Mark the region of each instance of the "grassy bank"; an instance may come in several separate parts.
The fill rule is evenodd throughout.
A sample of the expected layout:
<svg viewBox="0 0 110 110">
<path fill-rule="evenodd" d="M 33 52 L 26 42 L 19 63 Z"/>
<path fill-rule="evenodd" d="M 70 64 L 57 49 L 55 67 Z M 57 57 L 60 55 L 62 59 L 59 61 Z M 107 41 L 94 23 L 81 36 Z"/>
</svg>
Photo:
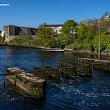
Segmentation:
<svg viewBox="0 0 110 110">
<path fill-rule="evenodd" d="M 72 51 L 70 50 L 80 53 L 80 52 L 83 53 L 89 53 L 94 52 L 92 53 L 97 53 L 99 48 L 99 35 L 96 35 L 95 37 L 94 35 L 92 39 L 80 39 L 76 38 L 72 41 L 74 42 L 70 44 L 66 46 L 65 45 L 65 50 L 68 51 Z M 58 50 L 62 49 L 60 48 L 61 46 L 58 47 L 58 45 L 53 47 L 52 47 L 49 45 L 50 39 L 49 40 L 47 39 L 40 39 L 36 40 L 30 39 L 17 39 L 17 38 L 12 40 L 8 43 L 1 43 L 0 45 L 16 46 L 25 47 L 36 48 L 40 48 L 50 50 L 55 50 L 58 49 L 56 50 L 60 49 Z M 110 53 L 110 35 L 105 34 L 101 34 L 100 37 L 100 47 L 101 53 L 108 53 L 106 54 Z"/>
<path fill-rule="evenodd" d="M 6 46 L 17 47 L 30 48 L 41 49 L 45 51 L 62 51 L 63 53 L 64 49 L 59 48 L 55 47 L 57 48 L 52 48 L 41 44 L 41 43 L 38 39 L 37 41 L 35 40 L 21 39 L 15 39 L 11 40 L 11 41 L 7 43 L 8 42 L 0 42 L 0 46 Z"/>
<path fill-rule="evenodd" d="M 93 38 L 91 39 L 78 39 L 76 38 L 72 41 L 74 42 L 68 45 L 64 47 L 67 49 L 80 50 L 86 51 L 88 51 L 92 52 L 90 51 L 98 52 L 99 46 L 99 36 L 97 35 L 98 36 L 93 36 Z M 30 39 L 31 40 L 27 39 L 17 39 L 17 38 L 12 40 L 8 43 L 5 43 L 5 44 L 17 46 L 26 46 L 35 47 L 33 46 L 48 48 L 60 48 L 61 46 L 59 45 L 52 47 L 49 45 L 50 40 L 46 39 L 42 39 L 44 40 L 40 39 L 36 40 Z M 100 35 L 100 48 L 101 52 L 107 51 L 110 52 L 110 42 L 109 44 L 110 40 L 110 35 L 102 35 L 104 34 Z"/>
</svg>

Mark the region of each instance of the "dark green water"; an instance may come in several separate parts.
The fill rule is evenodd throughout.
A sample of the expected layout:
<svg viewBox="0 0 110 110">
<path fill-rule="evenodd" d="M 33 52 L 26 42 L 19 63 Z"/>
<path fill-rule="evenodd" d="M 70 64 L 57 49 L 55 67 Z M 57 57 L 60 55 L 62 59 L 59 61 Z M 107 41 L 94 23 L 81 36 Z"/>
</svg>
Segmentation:
<svg viewBox="0 0 110 110">
<path fill-rule="evenodd" d="M 61 84 L 56 86 L 50 82 L 47 83 L 46 98 L 45 102 L 37 102 L 33 104 L 32 102 L 23 96 L 19 93 L 18 93 L 8 86 L 7 85 L 4 89 L 4 79 L 1 75 L 0 78 L 0 110 L 110 110 L 110 72 L 106 72 L 101 70 L 97 70 L 95 69 L 92 74 L 92 78 L 82 78 L 80 77 L 75 81 L 71 79 L 70 80 L 64 79 L 61 80 Z M 0 74 L 5 72 L 6 68 L 9 67 L 20 67 L 21 69 L 28 70 L 33 70 L 34 65 L 43 69 L 46 61 L 46 63 L 51 65 L 55 67 L 60 59 L 70 60 L 76 62 L 78 57 L 93 57 L 93 56 L 68 53 L 58 52 L 45 52 L 40 50 L 34 49 L 7 47 L 2 46 L 1 48 L 0 46 Z M 109 59 L 109 56 L 104 58 Z"/>
</svg>

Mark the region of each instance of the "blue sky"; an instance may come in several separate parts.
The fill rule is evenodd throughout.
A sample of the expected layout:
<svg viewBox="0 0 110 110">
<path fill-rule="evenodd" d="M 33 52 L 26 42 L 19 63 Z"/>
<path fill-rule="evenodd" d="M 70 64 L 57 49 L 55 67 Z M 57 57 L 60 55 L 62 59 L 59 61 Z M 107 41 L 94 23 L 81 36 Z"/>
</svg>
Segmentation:
<svg viewBox="0 0 110 110">
<path fill-rule="evenodd" d="M 0 7 L 0 30 L 3 29 L 3 26 L 6 25 L 12 24 L 13 25 L 23 26 L 36 27 L 40 24 L 44 23 L 45 22 L 49 24 L 62 24 L 67 20 L 72 19 L 76 21 L 77 22 L 79 22 L 88 18 L 100 18 L 106 11 L 110 12 L 110 0 L 0 0 L 0 4 L 3 3 L 9 3 L 10 5 L 6 7 Z"/>
</svg>

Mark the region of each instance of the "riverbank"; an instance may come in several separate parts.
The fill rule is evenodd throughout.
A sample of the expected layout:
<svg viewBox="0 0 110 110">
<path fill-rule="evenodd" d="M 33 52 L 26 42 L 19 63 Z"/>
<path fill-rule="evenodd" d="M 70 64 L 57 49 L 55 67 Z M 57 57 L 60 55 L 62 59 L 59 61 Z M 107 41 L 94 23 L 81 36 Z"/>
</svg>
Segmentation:
<svg viewBox="0 0 110 110">
<path fill-rule="evenodd" d="M 28 45 L 14 45 L 7 43 L 0 43 L 0 46 L 6 46 L 15 47 L 28 48 L 40 49 L 46 51 L 53 51 L 60 52 L 64 52 L 64 49 L 56 48 L 47 48 L 42 46 Z"/>
<path fill-rule="evenodd" d="M 64 51 L 67 52 L 77 53 L 82 54 L 87 54 L 94 55 L 98 55 L 99 53 L 94 51 L 94 52 L 82 50 L 78 50 L 70 49 L 65 48 Z M 110 52 L 106 51 L 103 51 L 99 54 L 105 56 L 110 56 Z"/>
<path fill-rule="evenodd" d="M 7 43 L 0 43 L 0 46 L 4 46 L 17 47 L 26 48 L 30 48 L 39 49 L 43 51 L 57 52 L 69 52 L 81 54 L 87 54 L 94 55 L 98 55 L 98 52 L 93 51 L 95 52 L 93 52 L 85 50 L 78 50 L 63 48 L 65 49 L 57 48 L 47 48 L 42 46 L 28 45 L 14 45 Z M 103 51 L 99 54 L 105 56 L 110 56 L 110 52 L 106 51 Z"/>
</svg>

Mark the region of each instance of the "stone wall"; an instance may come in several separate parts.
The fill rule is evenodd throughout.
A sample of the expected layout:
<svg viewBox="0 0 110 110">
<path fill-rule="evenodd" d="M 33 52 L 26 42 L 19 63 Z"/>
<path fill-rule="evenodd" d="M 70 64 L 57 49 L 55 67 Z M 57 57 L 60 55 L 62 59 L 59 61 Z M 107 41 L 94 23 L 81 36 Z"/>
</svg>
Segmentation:
<svg viewBox="0 0 110 110">
<path fill-rule="evenodd" d="M 76 76 L 80 74 L 83 75 L 87 76 L 91 76 L 92 70 L 92 66 L 90 66 L 90 65 L 85 63 L 79 64 L 74 63 L 70 62 L 63 61 L 59 61 L 59 65 L 58 63 L 59 68 L 62 68 L 63 73 L 73 77 L 74 76 Z"/>
<path fill-rule="evenodd" d="M 87 64 L 91 65 L 95 68 L 99 69 L 108 70 L 110 71 L 110 61 L 106 60 L 102 60 L 94 59 L 83 58 L 79 58 L 79 63 L 83 64 Z"/>
</svg>

